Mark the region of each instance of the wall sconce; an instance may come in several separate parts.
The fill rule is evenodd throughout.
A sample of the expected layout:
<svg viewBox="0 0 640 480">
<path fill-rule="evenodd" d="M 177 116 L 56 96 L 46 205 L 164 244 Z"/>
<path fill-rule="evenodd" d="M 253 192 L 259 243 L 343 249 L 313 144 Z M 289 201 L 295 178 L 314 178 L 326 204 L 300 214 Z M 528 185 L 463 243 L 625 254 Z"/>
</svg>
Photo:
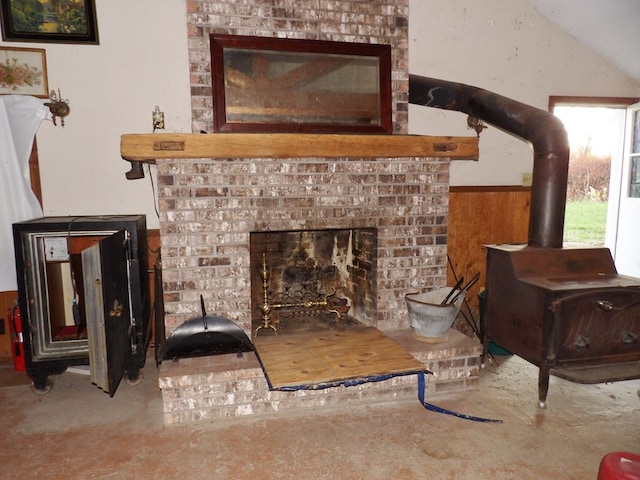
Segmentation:
<svg viewBox="0 0 640 480">
<path fill-rule="evenodd" d="M 56 94 L 55 90 L 51 90 L 49 99 L 51 101 L 43 104 L 49 108 L 52 115 L 52 121 L 55 127 L 57 125 L 56 118 L 59 117 L 60 121 L 61 127 L 64 127 L 64 119 L 70 112 L 69 99 L 62 99 L 60 92 L 60 88 Z"/>
</svg>

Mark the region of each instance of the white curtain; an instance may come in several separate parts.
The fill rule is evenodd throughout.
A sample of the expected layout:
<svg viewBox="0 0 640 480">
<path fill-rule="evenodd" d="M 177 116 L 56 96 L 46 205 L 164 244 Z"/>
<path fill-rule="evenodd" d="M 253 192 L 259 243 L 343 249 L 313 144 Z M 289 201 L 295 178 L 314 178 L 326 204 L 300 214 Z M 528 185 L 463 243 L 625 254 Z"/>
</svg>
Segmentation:
<svg viewBox="0 0 640 480">
<path fill-rule="evenodd" d="M 13 242 L 12 223 L 44 216 L 42 210 L 31 188 L 28 161 L 36 132 L 42 120 L 49 117 L 50 113 L 43 104 L 44 100 L 29 96 L 15 95 L 0 96 L 0 291 L 10 291 L 17 290 L 14 247 Z"/>
</svg>

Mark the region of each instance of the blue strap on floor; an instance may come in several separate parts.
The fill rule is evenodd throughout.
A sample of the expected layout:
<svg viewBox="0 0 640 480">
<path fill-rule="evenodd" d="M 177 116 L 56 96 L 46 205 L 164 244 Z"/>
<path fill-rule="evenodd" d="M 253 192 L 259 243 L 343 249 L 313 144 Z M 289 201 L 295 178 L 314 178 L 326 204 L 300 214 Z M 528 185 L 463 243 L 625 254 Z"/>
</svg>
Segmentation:
<svg viewBox="0 0 640 480">
<path fill-rule="evenodd" d="M 425 396 L 425 388 L 426 384 L 424 372 L 418 372 L 418 396 L 420 401 L 425 408 L 430 411 L 451 415 L 460 418 L 477 422 L 496 423 L 502 423 L 502 420 L 494 419 L 488 419 L 464 414 L 445 409 L 426 402 L 424 398 Z"/>
<path fill-rule="evenodd" d="M 270 391 L 282 391 L 289 392 L 301 390 L 321 390 L 334 387 L 343 386 L 347 387 L 360 385 L 366 383 L 381 382 L 399 376 L 405 376 L 423 372 L 413 371 L 364 377 L 355 378 L 315 384 L 304 384 L 289 386 L 273 387 L 263 367 Z"/>
<path fill-rule="evenodd" d="M 339 386 L 354 386 L 366 383 L 383 381 L 394 377 L 414 374 L 418 374 L 418 397 L 422 405 L 429 411 L 451 415 L 460 418 L 477 422 L 498 423 L 502 423 L 503 420 L 489 419 L 462 414 L 433 405 L 425 401 L 425 388 L 426 384 L 425 375 L 432 373 L 426 370 L 387 374 L 375 376 L 355 378 L 317 384 L 304 384 L 278 387 L 274 388 L 270 380 L 258 351 L 255 352 L 264 373 L 270 391 L 278 391 L 291 392 L 299 390 L 319 390 Z"/>
</svg>

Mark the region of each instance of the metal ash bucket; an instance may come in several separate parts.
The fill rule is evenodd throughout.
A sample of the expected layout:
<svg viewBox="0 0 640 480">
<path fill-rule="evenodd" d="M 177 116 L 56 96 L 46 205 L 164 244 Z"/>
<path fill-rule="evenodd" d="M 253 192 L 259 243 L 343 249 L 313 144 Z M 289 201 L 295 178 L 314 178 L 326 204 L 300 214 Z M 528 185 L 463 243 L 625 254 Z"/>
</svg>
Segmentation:
<svg viewBox="0 0 640 480">
<path fill-rule="evenodd" d="M 404 295 L 407 306 L 410 324 L 413 331 L 413 335 L 416 340 L 428 343 L 441 343 L 448 340 L 447 334 L 459 312 L 465 297 L 465 292 L 456 291 L 451 298 L 456 300 L 452 303 L 442 303 L 452 291 L 452 287 L 445 287 L 423 293 L 412 293 Z"/>
</svg>

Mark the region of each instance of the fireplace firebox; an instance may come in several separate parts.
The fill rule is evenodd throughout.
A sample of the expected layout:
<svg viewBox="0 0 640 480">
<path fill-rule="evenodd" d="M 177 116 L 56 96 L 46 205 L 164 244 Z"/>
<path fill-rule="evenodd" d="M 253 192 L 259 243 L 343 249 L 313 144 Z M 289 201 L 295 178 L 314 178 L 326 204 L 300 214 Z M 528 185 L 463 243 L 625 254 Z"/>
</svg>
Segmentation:
<svg viewBox="0 0 640 480">
<path fill-rule="evenodd" d="M 376 299 L 375 293 L 377 232 L 375 228 L 362 229 L 308 230 L 273 232 L 253 232 L 250 236 L 252 331 L 257 334 L 264 330 L 278 331 L 282 325 L 284 333 L 291 333 L 297 330 L 297 326 L 314 317 L 343 327 L 354 322 L 370 325 L 374 322 Z"/>
</svg>

